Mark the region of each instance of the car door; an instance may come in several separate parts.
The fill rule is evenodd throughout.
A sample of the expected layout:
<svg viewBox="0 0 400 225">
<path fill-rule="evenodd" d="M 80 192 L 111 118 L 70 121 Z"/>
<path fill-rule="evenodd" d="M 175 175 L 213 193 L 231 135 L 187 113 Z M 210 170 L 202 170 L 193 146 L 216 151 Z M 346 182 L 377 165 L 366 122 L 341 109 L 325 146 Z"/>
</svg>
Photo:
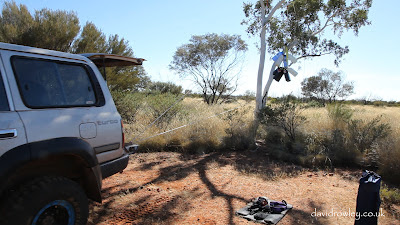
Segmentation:
<svg viewBox="0 0 400 225">
<path fill-rule="evenodd" d="M 0 157 L 5 153 L 13 149 L 18 146 L 25 144 L 27 142 L 24 128 L 23 124 L 18 114 L 14 109 L 14 105 L 12 104 L 12 100 L 10 96 L 10 91 L 1 60 L 0 61 Z"/>
</svg>

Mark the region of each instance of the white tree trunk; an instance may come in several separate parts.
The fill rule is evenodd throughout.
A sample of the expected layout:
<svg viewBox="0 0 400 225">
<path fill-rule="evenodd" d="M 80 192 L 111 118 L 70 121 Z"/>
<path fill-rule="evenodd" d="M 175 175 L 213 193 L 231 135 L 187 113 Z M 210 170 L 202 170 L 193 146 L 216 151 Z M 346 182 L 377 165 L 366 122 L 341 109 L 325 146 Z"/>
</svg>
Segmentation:
<svg viewBox="0 0 400 225">
<path fill-rule="evenodd" d="M 274 7 L 268 15 L 269 16 L 265 17 L 265 6 L 263 0 L 260 1 L 262 7 L 261 10 L 262 10 L 262 14 L 261 16 L 263 21 L 263 25 L 260 36 L 261 41 L 260 46 L 261 44 L 260 53 L 260 59 L 258 72 L 257 83 L 256 102 L 256 106 L 255 113 L 257 113 L 264 107 L 265 101 L 263 101 L 263 97 L 268 97 L 262 95 L 263 92 L 262 88 L 262 84 L 264 68 L 266 51 L 266 25 L 269 20 L 273 15 L 282 5 L 285 1 L 286 0 L 280 0 Z M 271 75 L 270 73 L 269 82 L 270 83 L 272 82 Z M 266 86 L 269 89 L 270 84 Z M 263 91 L 268 93 L 268 90 Z"/>
<path fill-rule="evenodd" d="M 262 28 L 262 30 L 260 36 L 261 41 L 260 58 L 259 66 L 258 71 L 257 83 L 256 102 L 256 108 L 255 112 L 257 113 L 258 112 L 262 109 L 263 105 L 262 104 L 262 97 L 263 99 L 262 92 L 262 85 L 264 66 L 265 62 L 266 48 L 266 29 L 264 25 Z M 265 17 L 263 14 L 263 19 L 265 22 Z"/>
</svg>

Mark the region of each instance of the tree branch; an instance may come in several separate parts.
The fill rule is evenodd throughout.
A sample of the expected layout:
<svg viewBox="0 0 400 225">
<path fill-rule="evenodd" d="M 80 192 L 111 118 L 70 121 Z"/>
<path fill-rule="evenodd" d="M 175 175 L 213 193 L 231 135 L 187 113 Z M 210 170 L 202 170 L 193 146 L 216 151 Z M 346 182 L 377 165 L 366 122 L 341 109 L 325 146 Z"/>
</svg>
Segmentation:
<svg viewBox="0 0 400 225">
<path fill-rule="evenodd" d="M 318 30 L 313 33 L 311 33 L 311 36 L 314 36 L 320 33 L 321 32 L 327 27 L 333 24 L 329 24 L 329 22 L 333 22 L 333 18 L 337 15 L 338 11 L 334 13 L 327 19 L 327 20 L 324 25 L 320 30 Z"/>
<path fill-rule="evenodd" d="M 266 27 L 266 23 L 271 19 L 273 15 L 282 5 L 285 1 L 286 0 L 280 0 L 274 7 L 270 12 L 266 18 L 262 18 L 263 20 L 263 26 Z M 262 7 L 262 8 L 265 14 L 265 6 L 263 0 L 260 0 Z"/>
</svg>

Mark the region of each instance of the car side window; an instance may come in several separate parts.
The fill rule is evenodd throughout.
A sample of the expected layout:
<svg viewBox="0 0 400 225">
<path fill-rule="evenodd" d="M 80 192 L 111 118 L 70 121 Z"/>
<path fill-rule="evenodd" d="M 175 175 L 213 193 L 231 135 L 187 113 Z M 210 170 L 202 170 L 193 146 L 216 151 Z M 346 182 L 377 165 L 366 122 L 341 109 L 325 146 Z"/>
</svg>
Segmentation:
<svg viewBox="0 0 400 225">
<path fill-rule="evenodd" d="M 0 73 L 0 111 L 8 111 L 10 110 L 9 107 L 8 101 L 6 93 L 4 86 L 4 84 Z"/>
<path fill-rule="evenodd" d="M 44 60 L 21 57 L 13 57 L 12 62 L 14 71 L 23 100 L 26 105 L 31 108 L 63 107 L 82 106 L 92 106 L 97 102 L 95 91 L 86 67 L 80 64 L 73 64 L 56 61 Z"/>
</svg>

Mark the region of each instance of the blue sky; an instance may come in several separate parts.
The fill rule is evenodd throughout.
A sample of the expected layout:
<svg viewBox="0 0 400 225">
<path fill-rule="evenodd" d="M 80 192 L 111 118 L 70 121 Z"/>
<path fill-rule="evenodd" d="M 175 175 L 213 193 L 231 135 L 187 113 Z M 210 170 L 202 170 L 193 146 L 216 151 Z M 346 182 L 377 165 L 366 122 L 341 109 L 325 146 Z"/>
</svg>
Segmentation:
<svg viewBox="0 0 400 225">
<path fill-rule="evenodd" d="M 238 93 L 242 93 L 247 90 L 255 91 L 259 55 L 255 45 L 259 38 L 248 36 L 245 31 L 245 27 L 239 24 L 244 17 L 242 10 L 243 0 L 171 0 L 167 1 L 153 0 L 142 1 L 132 0 L 117 0 L 113 1 L 97 0 L 15 0 L 16 3 L 25 4 L 31 12 L 37 9 L 45 8 L 75 11 L 80 19 L 82 26 L 88 21 L 92 22 L 106 34 L 117 34 L 129 41 L 137 57 L 145 58 L 144 68 L 153 80 L 168 81 L 180 84 L 187 88 L 194 87 L 189 82 L 181 79 L 167 68 L 176 49 L 180 46 L 187 43 L 192 35 L 199 35 L 210 33 L 240 34 L 249 46 L 242 72 Z M 333 65 L 333 57 L 327 56 L 300 61 L 292 66 L 300 73 L 288 83 L 284 81 L 273 83 L 270 90 L 270 96 L 279 96 L 290 93 L 301 95 L 301 82 L 304 78 L 314 75 L 322 68 L 327 68 L 335 71 L 342 70 L 348 80 L 354 81 L 356 94 L 350 97 L 354 99 L 362 98 L 390 100 L 400 101 L 400 68 L 396 68 L 400 61 L 400 47 L 398 42 L 400 33 L 400 28 L 398 24 L 400 19 L 400 1 L 394 0 L 374 0 L 369 14 L 372 25 L 361 28 L 358 38 L 354 36 L 352 32 L 345 33 L 338 42 L 344 45 L 349 45 L 350 53 L 345 56 L 343 61 L 338 68 Z M 272 64 L 271 55 L 267 54 L 265 82 Z"/>
</svg>

